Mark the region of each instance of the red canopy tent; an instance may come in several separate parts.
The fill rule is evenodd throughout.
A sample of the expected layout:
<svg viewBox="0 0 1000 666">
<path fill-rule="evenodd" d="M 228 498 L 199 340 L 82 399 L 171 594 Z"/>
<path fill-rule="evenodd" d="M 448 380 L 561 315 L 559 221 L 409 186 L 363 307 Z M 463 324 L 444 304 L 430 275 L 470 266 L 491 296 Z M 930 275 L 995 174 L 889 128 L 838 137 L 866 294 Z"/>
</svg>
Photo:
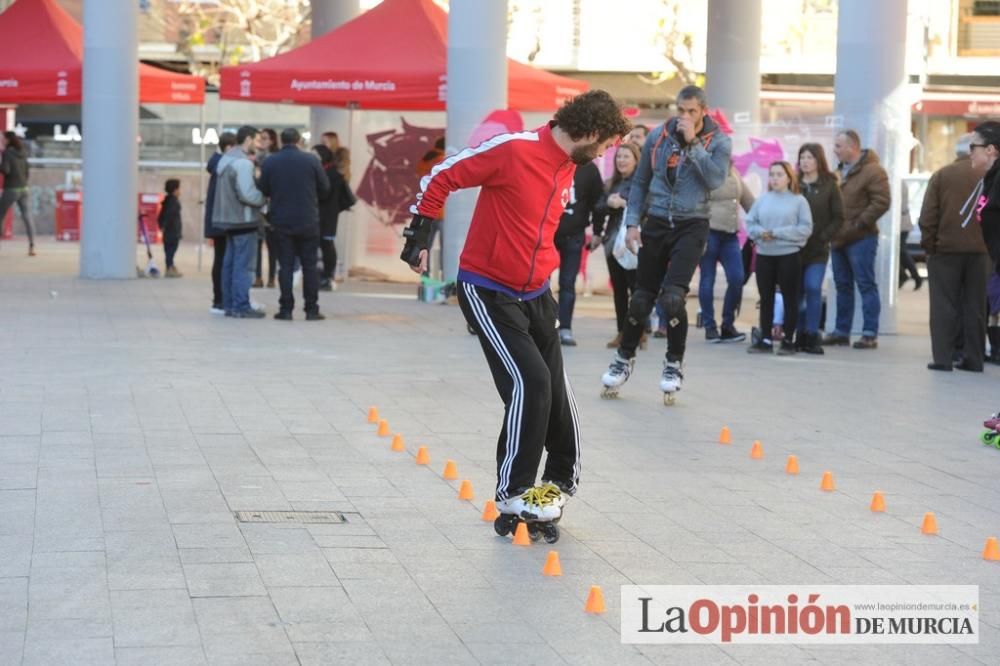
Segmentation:
<svg viewBox="0 0 1000 666">
<path fill-rule="evenodd" d="M 256 63 L 222 68 L 220 94 L 222 99 L 278 102 L 385 110 L 444 110 L 447 61 L 447 14 L 431 0 L 385 0 L 381 4 L 325 35 L 291 51 Z M 587 83 L 540 70 L 508 59 L 508 108 L 521 111 L 548 111 L 558 107 L 564 100 L 587 90 Z"/>
<path fill-rule="evenodd" d="M 39 104 L 43 103 L 72 104 L 81 102 L 83 50 L 83 28 L 54 0 L 19 0 L 0 15 L 0 102 L 14 104 Z M 139 68 L 139 98 L 142 103 L 202 104 L 204 100 L 204 78 L 171 72 L 140 63 Z"/>
</svg>

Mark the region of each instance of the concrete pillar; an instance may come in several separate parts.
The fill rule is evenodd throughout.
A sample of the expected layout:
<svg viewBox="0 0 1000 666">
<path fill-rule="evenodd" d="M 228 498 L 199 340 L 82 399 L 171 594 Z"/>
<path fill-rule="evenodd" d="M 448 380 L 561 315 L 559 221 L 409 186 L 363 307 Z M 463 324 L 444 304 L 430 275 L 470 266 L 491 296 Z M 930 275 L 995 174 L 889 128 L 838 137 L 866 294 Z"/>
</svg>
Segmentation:
<svg viewBox="0 0 1000 666">
<path fill-rule="evenodd" d="M 357 17 L 360 13 L 360 0 L 311 0 L 311 38 L 316 39 L 345 23 Z M 310 118 L 311 144 L 314 145 L 320 142 L 320 135 L 325 131 L 336 131 L 341 139 L 342 145 L 349 144 L 348 129 L 348 111 L 340 108 L 316 106 L 310 108 Z"/>
<path fill-rule="evenodd" d="M 138 3 L 115 0 L 87 0 L 83 7 L 84 48 L 82 120 L 84 137 L 82 145 L 84 199 L 80 254 L 80 275 L 84 278 L 101 279 L 134 278 L 136 265 L 138 126 Z"/>
<path fill-rule="evenodd" d="M 910 99 L 905 65 L 908 0 L 839 0 L 837 68 L 835 80 L 835 126 L 857 130 L 863 145 L 876 151 L 889 176 L 892 193 L 892 208 L 880 221 L 879 248 L 876 271 L 881 300 L 880 333 L 894 333 L 896 329 L 896 295 L 897 291 L 900 213 L 900 181 L 909 171 L 909 154 L 912 148 Z M 856 334 L 861 331 L 860 295 L 858 293 L 854 327 Z M 832 306 L 836 296 L 832 292 L 828 300 Z M 828 307 L 828 322 L 829 314 L 836 309 Z"/>
<path fill-rule="evenodd" d="M 311 0 L 311 38 L 316 39 L 355 18 L 361 13 L 359 0 Z M 321 143 L 322 132 L 333 131 L 337 133 L 342 146 L 353 148 L 352 125 L 349 110 L 335 107 L 313 106 L 310 110 L 310 145 Z M 358 233 L 353 222 L 354 213 L 346 211 L 340 215 L 342 222 L 339 226 L 336 242 L 338 253 L 338 264 L 344 268 L 342 273 L 345 277 L 350 267 L 352 257 L 358 256 L 356 249 L 357 242 L 363 239 L 363 233 Z M 352 177 L 360 174 L 360 162 L 352 149 Z"/>
<path fill-rule="evenodd" d="M 760 68 L 762 0 L 708 0 L 708 17 L 706 75 L 706 90 L 711 107 L 722 108 L 732 124 L 758 124 L 760 119 Z"/>
<path fill-rule="evenodd" d="M 507 0 L 451 0 L 449 11 L 447 69 L 447 119 L 446 136 L 447 152 L 451 154 L 465 148 L 472 133 L 491 111 L 507 108 L 507 72 L 506 49 Z M 466 237 L 479 190 L 465 190 L 454 194 L 448 199 L 443 230 L 442 259 L 444 280 L 454 280 L 458 271 L 458 261 Z"/>
</svg>

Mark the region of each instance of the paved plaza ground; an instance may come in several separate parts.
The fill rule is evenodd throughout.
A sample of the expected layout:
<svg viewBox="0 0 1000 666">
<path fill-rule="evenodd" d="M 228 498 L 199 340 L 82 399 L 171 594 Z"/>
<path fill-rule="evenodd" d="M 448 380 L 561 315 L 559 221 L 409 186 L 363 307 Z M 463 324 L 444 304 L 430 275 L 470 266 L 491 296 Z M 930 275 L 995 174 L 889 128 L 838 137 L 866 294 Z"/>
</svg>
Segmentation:
<svg viewBox="0 0 1000 666">
<path fill-rule="evenodd" d="M 38 258 L 24 257 L 21 242 L 0 245 L 0 664 L 639 664 L 820 663 L 993 664 L 1000 653 L 1000 564 L 980 557 L 987 536 L 1000 536 L 1000 451 L 979 444 L 981 421 L 1000 406 L 999 367 L 980 375 L 929 373 L 925 290 L 901 293 L 900 335 L 882 337 L 878 352 L 833 349 L 824 357 L 760 358 L 737 346 L 708 346 L 693 327 L 684 389 L 676 406 L 664 408 L 657 386 L 663 343 L 653 340 L 617 402 L 598 398 L 613 325 L 608 297 L 582 298 L 575 330 L 580 346 L 564 352 L 583 426 L 583 468 L 580 490 L 568 506 L 559 543 L 562 577 L 541 576 L 549 545 L 514 546 L 479 518 L 485 500 L 492 498 L 495 446 L 502 410 L 476 339 L 467 334 L 458 307 L 417 303 L 411 286 L 351 282 L 320 298 L 326 322 L 253 321 L 211 317 L 209 273 L 194 271 L 192 246 L 181 248 L 182 280 L 80 281 L 75 245 L 42 243 Z M 981 642 L 973 646 L 622 645 L 619 634 L 620 584 L 979 584 Z M 335 511 L 347 517 L 342 525 L 237 522 L 237 511 Z M 405 440 L 406 452 L 394 452 L 365 419 L 371 404 Z M 459 482 L 440 478 L 447 458 L 474 487 L 472 502 L 456 498 Z M 584 603 L 591 585 L 602 586 L 608 613 L 585 614 Z M 884 491 L 888 512 L 874 515 L 867 506 L 874 490 Z M 921 535 L 921 518 L 934 511 L 941 535 Z M 254 298 L 276 312 L 276 290 L 254 290 Z M 837 491 L 824 493 L 818 485 L 823 471 L 833 471 Z M 799 456 L 799 476 L 783 472 L 788 454 Z M 430 466 L 413 464 L 418 446 L 429 448 Z M 721 426 L 732 428 L 733 445 L 717 444 Z M 763 444 L 763 461 L 748 457 L 754 439 Z M 754 311 L 750 295 L 741 327 L 748 331 Z"/>
</svg>

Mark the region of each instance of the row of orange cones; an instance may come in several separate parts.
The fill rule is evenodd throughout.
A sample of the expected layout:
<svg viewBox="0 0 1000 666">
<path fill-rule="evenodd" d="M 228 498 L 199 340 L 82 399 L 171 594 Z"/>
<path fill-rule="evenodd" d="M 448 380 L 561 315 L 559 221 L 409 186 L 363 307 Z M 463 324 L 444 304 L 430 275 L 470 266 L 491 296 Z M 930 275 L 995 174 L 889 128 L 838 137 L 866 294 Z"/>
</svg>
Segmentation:
<svg viewBox="0 0 1000 666">
<path fill-rule="evenodd" d="M 983 559 L 990 561 L 1000 561 L 1000 543 L 996 537 L 988 537 L 982 555 Z M 921 527 L 921 533 L 929 535 L 935 535 L 939 532 L 934 512 L 926 512 Z M 876 491 L 873 495 L 870 508 L 874 512 L 886 512 L 885 500 L 882 491 Z M 825 470 L 819 488 L 824 491 L 835 491 L 832 472 Z M 787 474 L 795 475 L 799 473 L 799 468 L 797 456 L 789 455 L 786 464 L 785 470 Z M 751 459 L 762 459 L 764 454 L 760 440 L 755 440 L 752 445 L 750 455 Z M 720 433 L 719 444 L 732 444 L 732 439 L 731 433 L 728 427 L 723 427 Z"/>
<path fill-rule="evenodd" d="M 606 609 L 603 594 L 600 586 L 591 586 L 585 606 L 585 611 L 589 613 L 604 613 Z M 544 576 L 562 576 L 562 570 L 558 552 L 553 550 L 549 552 L 542 571 Z M 371 406 L 368 412 L 367 422 L 378 425 L 377 435 L 384 437 L 389 436 L 391 432 L 387 421 L 380 418 L 376 406 Z M 516 527 L 512 543 L 519 546 L 529 546 L 531 543 L 526 524 L 521 522 Z M 493 521 L 500 515 L 494 500 L 487 500 L 481 517 L 482 521 Z M 471 481 L 463 480 L 460 485 L 458 500 L 472 500 L 474 496 Z M 454 480 L 458 478 L 457 467 L 453 460 L 447 460 L 442 476 L 445 480 Z M 415 463 L 419 465 L 428 465 L 430 461 L 428 449 L 422 445 L 418 450 Z M 391 447 L 392 451 L 405 452 L 405 444 L 401 434 L 396 433 L 393 437 Z"/>
</svg>

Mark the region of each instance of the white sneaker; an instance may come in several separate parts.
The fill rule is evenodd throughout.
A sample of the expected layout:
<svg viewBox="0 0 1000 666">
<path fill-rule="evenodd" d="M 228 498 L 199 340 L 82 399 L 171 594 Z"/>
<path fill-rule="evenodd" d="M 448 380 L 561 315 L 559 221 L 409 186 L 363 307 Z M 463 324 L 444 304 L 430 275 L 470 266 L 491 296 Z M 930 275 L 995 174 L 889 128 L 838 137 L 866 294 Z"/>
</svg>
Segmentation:
<svg viewBox="0 0 1000 666">
<path fill-rule="evenodd" d="M 251 300 L 250 305 L 251 309 L 255 311 L 261 312 L 265 310 L 265 306 L 262 304 L 255 302 Z"/>
<path fill-rule="evenodd" d="M 552 495 L 545 492 L 542 488 L 532 487 L 520 495 L 495 502 L 500 513 L 515 515 L 528 520 L 543 522 L 555 520 L 561 517 L 561 508 L 557 506 Z"/>
<path fill-rule="evenodd" d="M 214 306 L 212 306 L 209 311 L 211 315 L 216 315 L 220 316 L 225 314 L 225 312 L 223 308 L 219 308 Z"/>
</svg>

